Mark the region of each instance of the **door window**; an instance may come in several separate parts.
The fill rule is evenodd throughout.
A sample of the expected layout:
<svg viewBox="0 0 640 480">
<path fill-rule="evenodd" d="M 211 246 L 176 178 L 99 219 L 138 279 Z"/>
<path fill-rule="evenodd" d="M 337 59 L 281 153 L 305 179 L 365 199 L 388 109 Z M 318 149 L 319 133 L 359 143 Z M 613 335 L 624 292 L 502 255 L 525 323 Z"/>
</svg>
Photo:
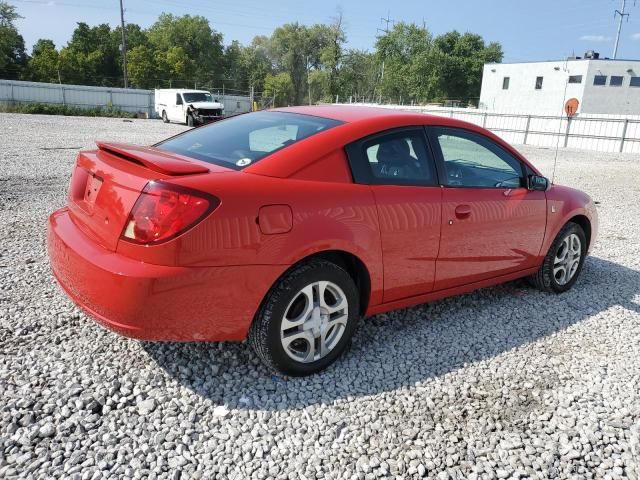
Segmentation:
<svg viewBox="0 0 640 480">
<path fill-rule="evenodd" d="M 376 136 L 370 139 L 357 143 L 355 149 L 353 145 L 348 148 L 354 179 L 359 183 L 397 185 L 437 185 L 437 180 L 434 161 L 428 151 L 423 129 L 411 129 Z"/>
<path fill-rule="evenodd" d="M 178 94 L 176 94 L 176 105 L 183 105 L 183 101 L 181 96 L 178 92 Z"/>
<path fill-rule="evenodd" d="M 445 184 L 453 187 L 517 188 L 523 185 L 523 171 L 522 164 L 510 154 L 486 137 L 462 130 L 446 128 L 435 129 L 435 137 L 441 152 L 444 165 Z"/>
</svg>

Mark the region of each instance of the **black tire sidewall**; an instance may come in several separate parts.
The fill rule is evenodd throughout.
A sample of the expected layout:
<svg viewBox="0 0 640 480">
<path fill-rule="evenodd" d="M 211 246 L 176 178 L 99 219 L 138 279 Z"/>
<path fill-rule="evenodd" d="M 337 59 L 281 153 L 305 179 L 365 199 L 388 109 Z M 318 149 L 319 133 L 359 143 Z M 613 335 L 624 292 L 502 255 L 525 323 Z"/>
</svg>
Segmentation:
<svg viewBox="0 0 640 480">
<path fill-rule="evenodd" d="M 578 225 L 574 223 L 569 223 L 560 231 L 550 249 L 545 262 L 545 275 L 547 275 L 549 284 L 552 290 L 557 293 L 561 293 L 570 289 L 576 282 L 582 270 L 586 256 L 587 251 L 586 236 L 582 228 Z M 564 239 L 571 234 L 575 234 L 579 237 L 581 244 L 581 255 L 578 267 L 574 275 L 568 283 L 561 285 L 558 283 L 553 272 L 554 261 L 558 251 Z"/>
<path fill-rule="evenodd" d="M 164 123 L 169 123 L 168 117 L 165 110 L 163 110 L 162 113 L 162 119 Z"/>
<path fill-rule="evenodd" d="M 268 323 L 262 327 L 266 330 L 266 343 L 263 347 L 272 367 L 278 371 L 288 375 L 297 376 L 309 375 L 324 369 L 337 360 L 349 344 L 359 318 L 359 296 L 355 283 L 348 273 L 340 267 L 327 261 L 309 263 L 299 269 L 295 269 L 283 277 L 269 294 L 259 320 Z M 348 318 L 345 330 L 339 342 L 327 356 L 314 362 L 308 363 L 297 362 L 286 354 L 280 338 L 280 331 L 282 319 L 291 300 L 306 286 L 317 281 L 329 281 L 339 286 L 345 294 L 348 304 Z"/>
</svg>

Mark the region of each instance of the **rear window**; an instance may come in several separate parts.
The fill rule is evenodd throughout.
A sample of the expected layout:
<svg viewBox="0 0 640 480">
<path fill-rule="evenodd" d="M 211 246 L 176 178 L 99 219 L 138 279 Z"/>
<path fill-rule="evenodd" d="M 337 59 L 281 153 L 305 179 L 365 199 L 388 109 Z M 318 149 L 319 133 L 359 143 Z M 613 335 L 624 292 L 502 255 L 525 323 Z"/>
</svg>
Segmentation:
<svg viewBox="0 0 640 480">
<path fill-rule="evenodd" d="M 306 115 L 281 112 L 255 112 L 257 113 L 244 114 L 186 132 L 156 145 L 157 148 L 211 163 L 239 170 L 254 163 L 270 154 L 304 139 L 342 123 L 336 120 Z"/>
</svg>

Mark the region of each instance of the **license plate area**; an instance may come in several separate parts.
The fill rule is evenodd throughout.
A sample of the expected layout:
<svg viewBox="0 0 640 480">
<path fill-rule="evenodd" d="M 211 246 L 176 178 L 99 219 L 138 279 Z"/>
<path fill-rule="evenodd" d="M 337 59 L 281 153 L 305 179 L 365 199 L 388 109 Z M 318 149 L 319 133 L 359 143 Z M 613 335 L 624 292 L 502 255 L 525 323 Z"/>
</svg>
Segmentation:
<svg viewBox="0 0 640 480">
<path fill-rule="evenodd" d="M 83 199 L 85 204 L 90 207 L 94 206 L 98 195 L 103 183 L 103 179 L 95 174 L 90 173 L 87 179 L 86 186 L 84 190 L 84 197 Z"/>
</svg>

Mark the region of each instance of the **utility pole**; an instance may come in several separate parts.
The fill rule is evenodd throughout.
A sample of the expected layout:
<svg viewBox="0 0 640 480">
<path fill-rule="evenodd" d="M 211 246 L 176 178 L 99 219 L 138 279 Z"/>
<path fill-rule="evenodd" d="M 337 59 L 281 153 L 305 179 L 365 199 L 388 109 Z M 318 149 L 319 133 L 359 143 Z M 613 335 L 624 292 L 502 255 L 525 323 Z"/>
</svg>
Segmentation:
<svg viewBox="0 0 640 480">
<path fill-rule="evenodd" d="M 626 16 L 627 18 L 627 22 L 630 14 L 626 13 L 625 10 L 626 4 L 626 0 L 622 0 L 621 10 L 616 9 L 614 13 L 614 17 L 619 16 L 619 20 L 617 30 L 613 54 L 613 59 L 616 59 L 618 50 L 619 42 L 622 26 L 623 21 Z"/>
<path fill-rule="evenodd" d="M 127 60 L 127 54 L 126 35 L 125 28 L 124 15 L 123 0 L 120 0 L 120 6 L 122 38 L 122 44 L 123 66 L 124 88 L 128 88 Z"/>
<path fill-rule="evenodd" d="M 385 34 L 389 34 L 389 25 L 395 23 L 395 20 L 390 18 L 390 12 L 389 10 L 386 18 L 382 17 L 381 22 L 385 23 L 385 27 L 382 29 L 377 27 L 377 31 L 382 32 Z M 383 59 L 381 67 L 380 80 L 380 84 L 381 86 L 384 79 L 385 67 L 385 63 Z M 379 103 L 382 103 L 382 96 L 380 93 L 379 99 L 380 99 Z M 375 87 L 374 89 L 374 98 L 375 96 Z"/>
<path fill-rule="evenodd" d="M 309 105 L 313 104 L 312 103 L 311 96 L 311 90 L 310 75 L 309 60 L 309 56 L 307 56 L 306 59 L 307 73 L 308 93 L 308 97 Z"/>
<path fill-rule="evenodd" d="M 380 22 L 384 22 L 386 25 L 384 29 L 377 28 L 379 29 L 376 30 L 383 32 L 387 34 L 389 33 L 389 25 L 395 23 L 395 20 L 391 19 L 390 16 L 390 10 L 386 18 L 382 17 Z"/>
</svg>

